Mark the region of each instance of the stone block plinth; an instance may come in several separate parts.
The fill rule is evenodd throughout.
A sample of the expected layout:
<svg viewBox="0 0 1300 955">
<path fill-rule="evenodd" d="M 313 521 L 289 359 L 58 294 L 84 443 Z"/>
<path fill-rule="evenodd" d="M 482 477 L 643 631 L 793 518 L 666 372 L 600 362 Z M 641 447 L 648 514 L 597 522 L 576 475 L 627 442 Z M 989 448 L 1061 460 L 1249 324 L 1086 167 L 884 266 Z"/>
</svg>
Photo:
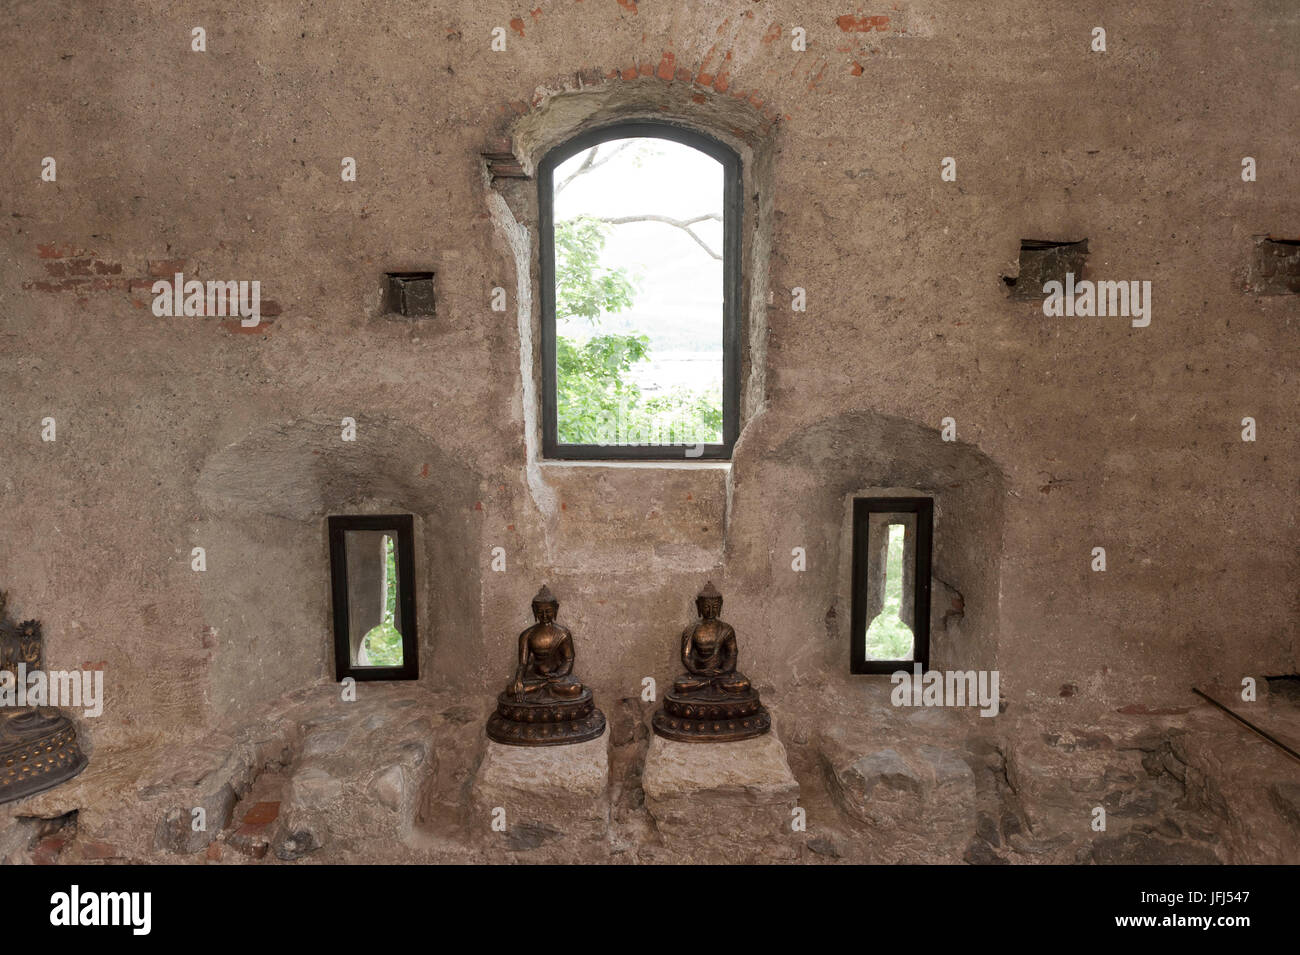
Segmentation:
<svg viewBox="0 0 1300 955">
<path fill-rule="evenodd" d="M 605 839 L 609 824 L 609 789 L 608 729 L 599 738 L 569 745 L 531 747 L 504 745 L 489 739 L 473 785 L 473 812 L 485 831 L 490 831 L 494 810 L 505 809 L 505 840 L 509 849 L 526 850 L 554 841 L 589 842 Z"/>
<path fill-rule="evenodd" d="M 798 801 L 799 786 L 787 762 L 785 749 L 774 731 L 760 737 L 734 742 L 680 742 L 653 736 L 642 776 L 647 808 L 666 846 L 680 862 L 743 861 L 761 858 L 769 860 L 797 857 L 799 834 L 791 830 L 792 812 Z"/>
</svg>

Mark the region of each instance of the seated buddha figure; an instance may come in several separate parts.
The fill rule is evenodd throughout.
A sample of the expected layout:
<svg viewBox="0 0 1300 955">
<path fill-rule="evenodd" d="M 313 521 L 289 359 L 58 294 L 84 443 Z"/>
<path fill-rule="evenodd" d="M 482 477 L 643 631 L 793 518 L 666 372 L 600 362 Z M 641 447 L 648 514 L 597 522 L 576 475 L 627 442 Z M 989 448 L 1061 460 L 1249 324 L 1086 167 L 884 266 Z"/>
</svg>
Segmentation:
<svg viewBox="0 0 1300 955">
<path fill-rule="evenodd" d="M 583 684 L 571 675 L 574 665 L 574 644 L 570 630 L 556 622 L 559 603 L 544 584 L 532 601 L 532 610 L 536 622 L 521 633 L 518 642 L 518 664 L 514 680 L 508 689 L 518 700 L 548 695 L 562 699 L 576 698 L 582 694 Z"/>
<path fill-rule="evenodd" d="M 587 741 L 598 737 L 605 731 L 605 717 L 595 705 L 592 692 L 574 677 L 575 647 L 571 631 L 557 622 L 559 603 L 547 587 L 543 586 L 531 603 L 535 622 L 518 636 L 518 661 L 514 677 L 498 697 L 498 704 L 487 725 L 487 737 L 498 743 L 520 746 L 546 746 Z"/>
<path fill-rule="evenodd" d="M 0 698 L 5 702 L 0 707 L 0 805 L 49 789 L 75 776 L 87 766 L 87 758 L 79 747 L 77 726 L 57 707 L 31 704 L 17 706 L 15 692 L 20 677 L 27 681 L 33 672 L 43 670 L 43 638 L 40 622 L 32 619 L 13 624 L 7 616 L 7 595 L 0 590 Z"/>
<path fill-rule="evenodd" d="M 674 693 L 684 695 L 713 691 L 737 694 L 749 692 L 750 680 L 736 670 L 738 655 L 736 634 L 732 626 L 720 619 L 723 597 L 710 580 L 696 597 L 696 606 L 701 619 L 684 630 L 681 639 L 681 658 L 686 671 L 674 681 Z"/>
<path fill-rule="evenodd" d="M 674 680 L 671 690 L 664 695 L 662 708 L 655 712 L 651 723 L 655 733 L 670 740 L 685 742 L 733 742 L 758 737 L 770 731 L 771 718 L 750 681 L 736 669 L 738 656 L 737 636 L 733 627 L 720 619 L 723 599 L 710 581 L 696 597 L 696 606 L 700 619 L 683 631 L 680 642 L 680 657 L 686 671 Z"/>
<path fill-rule="evenodd" d="M 519 667 L 515 671 L 515 678 L 510 686 L 511 693 L 521 700 L 537 694 L 555 696 L 560 699 L 572 699 L 582 694 L 582 684 L 573 677 L 573 635 L 568 628 L 554 622 L 560 608 L 559 602 L 544 583 L 533 599 L 533 617 L 537 622 L 519 634 Z"/>
</svg>

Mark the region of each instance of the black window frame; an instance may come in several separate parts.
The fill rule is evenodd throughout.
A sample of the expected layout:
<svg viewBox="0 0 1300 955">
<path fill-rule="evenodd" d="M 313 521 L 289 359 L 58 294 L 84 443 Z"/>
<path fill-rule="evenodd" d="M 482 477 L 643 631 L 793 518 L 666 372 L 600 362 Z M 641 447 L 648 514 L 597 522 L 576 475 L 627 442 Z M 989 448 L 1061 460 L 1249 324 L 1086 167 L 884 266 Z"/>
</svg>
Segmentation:
<svg viewBox="0 0 1300 955">
<path fill-rule="evenodd" d="M 854 498 L 853 503 L 852 528 L 852 563 L 850 665 L 852 674 L 891 674 L 901 669 L 911 670 L 919 662 L 923 672 L 928 670 L 930 650 L 931 573 L 933 538 L 933 498 L 924 497 Z M 913 581 L 913 658 L 908 660 L 868 660 L 866 656 L 865 635 L 869 622 L 866 618 L 867 608 L 868 532 L 869 518 L 872 513 L 914 513 L 916 517 L 915 567 Z"/>
<path fill-rule="evenodd" d="M 731 147 L 703 133 L 673 123 L 651 120 L 613 123 L 581 134 L 550 149 L 538 165 L 542 381 L 543 457 L 559 460 L 730 460 L 739 431 L 740 379 L 741 233 L 743 170 L 740 157 Z M 579 152 L 608 141 L 635 137 L 660 138 L 690 146 L 721 162 L 724 171 L 723 232 L 723 442 L 703 445 L 702 453 L 688 456 L 686 451 L 699 445 L 622 446 L 561 444 L 558 440 L 553 193 L 553 174 L 556 167 Z"/>
<path fill-rule="evenodd" d="M 349 677 L 358 681 L 403 680 L 418 680 L 418 629 L 416 613 L 414 556 L 414 520 L 411 514 L 391 515 L 344 515 L 328 517 L 328 525 L 333 613 L 335 672 L 337 682 Z M 346 531 L 387 531 L 395 538 L 398 596 L 402 625 L 403 664 L 398 667 L 358 667 L 351 660 L 346 550 Z"/>
</svg>

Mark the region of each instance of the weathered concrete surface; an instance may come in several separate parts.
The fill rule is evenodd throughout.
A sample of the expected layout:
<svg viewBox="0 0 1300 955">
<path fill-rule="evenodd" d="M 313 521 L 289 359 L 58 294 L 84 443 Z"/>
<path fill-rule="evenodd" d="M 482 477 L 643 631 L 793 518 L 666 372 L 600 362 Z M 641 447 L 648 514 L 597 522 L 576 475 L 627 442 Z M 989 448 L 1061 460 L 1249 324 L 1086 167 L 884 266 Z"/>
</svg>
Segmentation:
<svg viewBox="0 0 1300 955">
<path fill-rule="evenodd" d="M 733 861 L 795 859 L 801 837 L 792 828 L 792 811 L 798 803 L 799 788 L 774 725 L 771 732 L 753 739 L 730 743 L 696 744 L 668 740 L 655 735 L 650 742 L 642 777 L 646 808 L 664 842 L 677 860 L 708 861 L 723 858 Z"/>
<path fill-rule="evenodd" d="M 538 747 L 507 746 L 487 739 L 485 751 L 474 780 L 472 826 L 476 823 L 484 832 L 491 831 L 494 817 L 503 809 L 506 828 L 498 837 L 509 851 L 531 850 L 550 840 L 601 841 L 607 835 L 610 818 L 609 783 L 609 755 L 610 735 L 607 729 L 599 738 L 569 745 Z"/>
<path fill-rule="evenodd" d="M 226 732 L 151 752 L 105 753 L 95 772 L 49 792 L 0 807 L 0 861 L 248 863 L 341 862 L 586 862 L 779 861 L 870 863 L 1076 864 L 1292 862 L 1300 856 L 1300 796 L 1288 758 L 1208 705 L 1195 702 L 1162 714 L 1101 712 L 1070 702 L 1046 721 L 1027 726 L 1013 715 L 984 718 L 962 709 L 895 709 L 884 694 L 821 689 L 818 708 L 791 711 L 783 698 L 769 699 L 782 733 L 742 745 L 666 744 L 647 730 L 654 704 L 613 700 L 608 737 L 573 747 L 488 749 L 482 728 L 491 700 L 478 710 L 416 686 L 365 686 L 357 703 L 341 704 L 335 687 L 324 684 L 272 702 Z M 1259 701 L 1249 715 L 1285 739 L 1300 739 L 1300 708 L 1275 694 Z M 491 832 L 491 809 L 507 808 L 508 832 Z M 194 807 L 207 809 L 208 829 L 196 833 L 190 825 Z M 805 812 L 806 832 L 790 830 L 795 801 Z M 1105 811 L 1106 829 L 1094 829 L 1097 808 Z"/>
<path fill-rule="evenodd" d="M 671 678 L 674 641 L 706 576 L 723 589 L 747 674 L 781 692 L 790 723 L 824 724 L 815 695 L 843 688 L 859 725 L 876 712 L 845 675 L 849 623 L 847 499 L 875 490 L 935 495 L 935 576 L 963 600 L 960 625 L 935 636 L 940 665 L 998 667 L 1014 719 L 1001 752 L 1039 766 L 1042 734 L 1084 725 L 1059 714 L 1184 704 L 1188 685 L 1297 672 L 1296 436 L 1298 297 L 1248 292 L 1256 235 L 1300 235 L 1295 113 L 1283 94 L 1298 85 L 1294 4 L 1262 2 L 1191 27 L 1182 3 L 1158 0 L 1108 22 L 1108 52 L 1088 52 L 1093 14 L 1013 0 L 989 8 L 908 0 L 876 10 L 782 0 L 755 5 L 588 2 L 514 9 L 439 0 L 390 15 L 329 3 L 294 17 L 243 3 L 199 14 L 210 49 L 190 53 L 189 28 L 165 3 L 138 0 L 114 7 L 18 5 L 0 39 L 0 56 L 18 81 L 0 93 L 11 145 L 0 168 L 0 389 L 7 412 L 0 436 L 0 579 L 18 616 L 44 620 L 52 666 L 102 668 L 109 694 L 87 775 L 47 806 L 80 806 L 83 835 L 111 816 L 156 754 L 247 724 L 250 709 L 319 682 L 331 668 L 326 515 L 401 510 L 417 515 L 422 684 L 473 710 L 499 690 L 537 585 L 551 583 L 598 699 L 635 698 L 643 677 Z M 534 182 L 488 182 L 481 154 L 506 140 L 527 166 L 560 135 L 601 118 L 667 114 L 733 141 L 746 157 L 744 430 L 729 471 L 552 465 L 537 459 L 538 311 Z M 1153 324 L 1142 330 L 1121 319 L 1050 319 L 1005 292 L 1023 238 L 1087 238 L 1089 277 L 1153 281 Z M 152 316 L 150 283 L 174 274 L 263 282 L 264 325 Z M 1300 859 L 1270 789 L 1229 799 L 1222 849 L 1232 859 Z M 435 270 L 438 315 L 395 322 L 382 313 L 384 271 Z M 1233 747 L 1188 732 L 1188 756 L 1210 781 L 1235 793 Z M 1075 811 L 1063 793 L 1026 784 L 1024 800 Z M 1258 159 L 1258 182 L 1240 180 L 1242 155 Z M 358 182 L 340 181 L 342 157 L 358 159 Z M 508 51 L 489 51 L 492 27 L 506 27 Z M 39 180 L 43 156 L 58 159 L 57 182 Z M 358 442 L 340 441 L 341 418 L 358 421 Z M 507 289 L 509 311 L 490 311 L 492 288 Z M 1239 440 L 1244 415 L 1258 421 L 1258 441 Z M 150 853 L 157 818 L 132 835 Z M 809 31 L 806 52 L 789 48 L 794 25 Z M 808 312 L 790 311 L 792 288 L 807 290 Z M 1095 546 L 1107 548 L 1107 572 L 1089 570 Z M 939 180 L 944 156 L 957 159 L 957 181 Z M 207 548 L 207 571 L 190 570 L 193 547 Z M 464 811 L 448 789 L 439 819 Z M 43 418 L 57 420 L 57 441 L 40 440 Z M 957 442 L 939 438 L 946 416 L 956 419 Z M 791 570 L 794 547 L 806 549 L 808 570 Z M 455 821 L 437 838 L 459 846 Z M 488 570 L 499 546 L 508 570 Z"/>
</svg>

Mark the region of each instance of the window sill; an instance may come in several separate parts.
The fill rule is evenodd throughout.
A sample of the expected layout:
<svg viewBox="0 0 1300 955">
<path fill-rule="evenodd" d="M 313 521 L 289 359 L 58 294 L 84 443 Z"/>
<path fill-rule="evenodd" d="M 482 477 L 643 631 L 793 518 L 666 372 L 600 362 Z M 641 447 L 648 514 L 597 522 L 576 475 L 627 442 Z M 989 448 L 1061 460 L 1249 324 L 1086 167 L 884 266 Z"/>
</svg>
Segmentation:
<svg viewBox="0 0 1300 955">
<path fill-rule="evenodd" d="M 724 460 L 677 461 L 671 460 L 593 460 L 543 459 L 539 462 L 542 469 L 623 469 L 682 470 L 686 471 L 699 470 L 730 470 L 732 462 Z"/>
</svg>

